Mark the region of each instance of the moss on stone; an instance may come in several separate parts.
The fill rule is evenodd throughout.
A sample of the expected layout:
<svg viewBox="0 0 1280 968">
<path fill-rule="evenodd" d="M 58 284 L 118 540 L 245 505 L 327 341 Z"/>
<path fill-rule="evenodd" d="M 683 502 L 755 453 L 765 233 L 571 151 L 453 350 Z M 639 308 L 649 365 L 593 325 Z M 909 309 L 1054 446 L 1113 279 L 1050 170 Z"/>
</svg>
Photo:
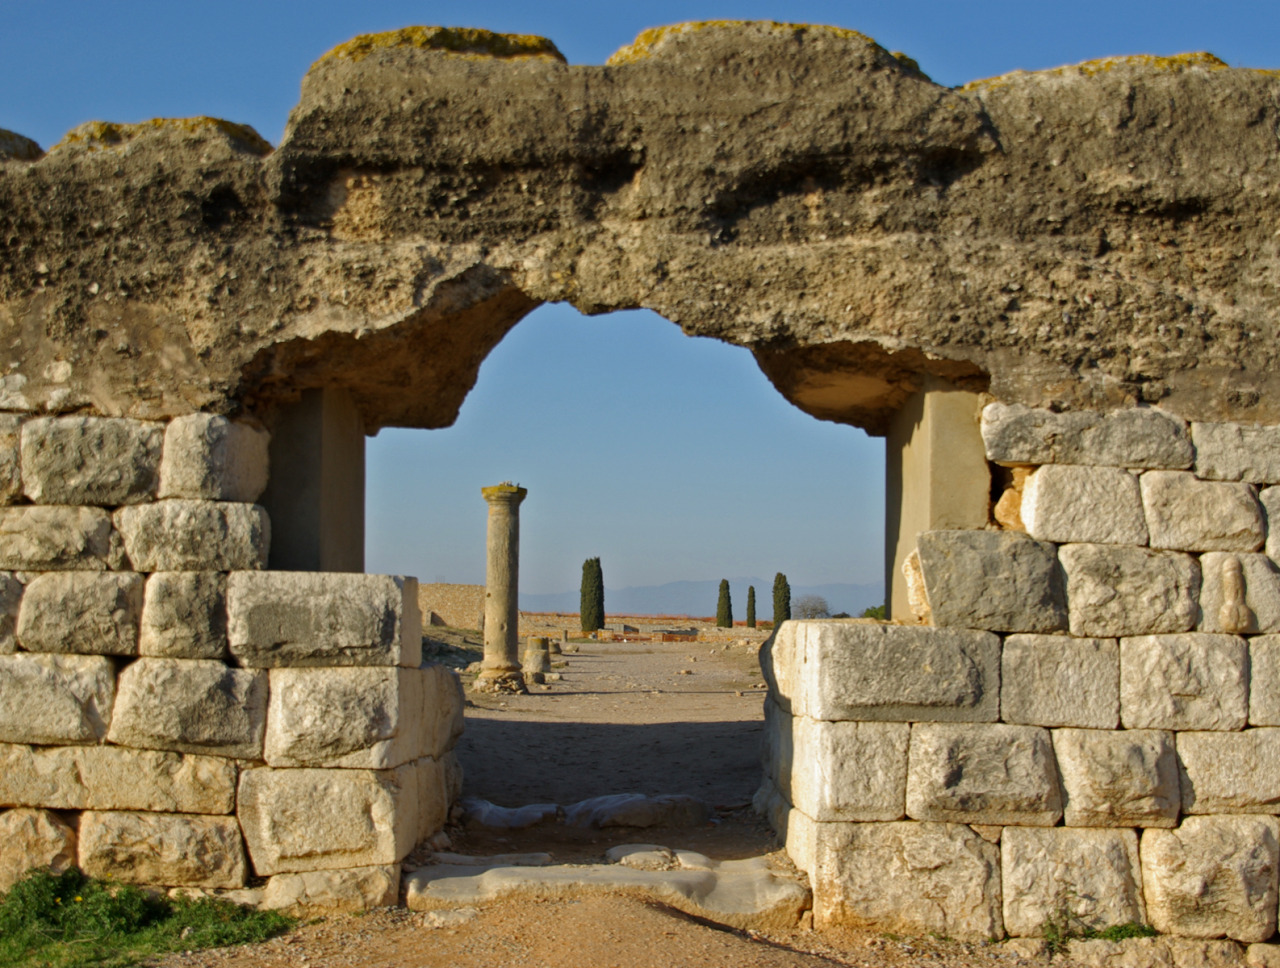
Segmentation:
<svg viewBox="0 0 1280 968">
<path fill-rule="evenodd" d="M 789 23 L 764 20 L 753 21 L 743 20 L 710 20 L 689 22 L 647 29 L 639 34 L 633 43 L 618 50 L 606 61 L 607 65 L 614 66 L 633 63 L 649 58 L 664 40 L 674 36 L 712 29 L 752 27 L 763 28 L 776 32 L 791 33 L 806 31 L 821 33 L 844 39 L 859 41 L 879 47 L 872 38 L 855 30 L 824 25 Z"/>
<path fill-rule="evenodd" d="M 273 147 L 250 126 L 205 116 L 184 118 L 156 118 L 138 123 L 120 123 L 96 121 L 86 122 L 67 133 L 50 151 L 77 145 L 93 149 L 100 149 L 121 146 L 140 136 L 160 131 L 171 130 L 193 135 L 216 131 L 222 134 L 242 148 L 260 156 L 269 154 Z"/>
<path fill-rule="evenodd" d="M 322 56 L 313 67 L 328 59 L 344 59 L 358 62 L 378 50 L 408 47 L 454 54 L 508 59 L 523 58 L 536 58 L 566 63 L 565 58 L 551 40 L 535 35 L 504 34 L 476 28 L 453 28 L 430 26 L 411 26 L 392 31 L 360 35 L 334 48 Z"/>
<path fill-rule="evenodd" d="M 1089 77 L 1104 75 L 1121 68 L 1141 68 L 1153 71 L 1180 73 L 1195 69 L 1210 71 L 1229 69 L 1229 65 L 1211 53 L 1202 51 L 1169 56 L 1147 55 L 1133 55 L 1097 59 L 1036 72 L 1014 71 L 1000 76 L 972 81 L 959 88 L 964 91 L 982 90 L 1005 86 L 1018 78 L 1036 76 L 1066 76 L 1071 75 Z"/>
<path fill-rule="evenodd" d="M 0 129 L 0 160 L 11 159 L 25 161 L 35 161 L 44 154 L 36 142 L 17 133 L 4 129 Z"/>
</svg>

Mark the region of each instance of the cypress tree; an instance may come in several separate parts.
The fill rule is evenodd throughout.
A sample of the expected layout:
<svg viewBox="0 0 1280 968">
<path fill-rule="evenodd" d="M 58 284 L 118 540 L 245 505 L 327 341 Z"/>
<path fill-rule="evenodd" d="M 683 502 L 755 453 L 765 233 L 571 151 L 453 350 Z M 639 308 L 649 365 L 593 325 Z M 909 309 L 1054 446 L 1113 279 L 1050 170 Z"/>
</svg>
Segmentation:
<svg viewBox="0 0 1280 968">
<path fill-rule="evenodd" d="M 746 627 L 756 629 L 756 606 L 754 586 L 749 586 L 747 595 L 746 612 Z"/>
<path fill-rule="evenodd" d="M 778 572 L 775 577 L 773 588 L 773 626 L 776 630 L 782 622 L 791 619 L 791 596 L 790 587 L 785 574 Z"/>
<path fill-rule="evenodd" d="M 605 615 L 604 610 L 604 589 L 601 564 L 598 556 L 584 560 L 580 591 L 580 623 L 582 632 L 593 632 L 603 627 Z"/>
<path fill-rule="evenodd" d="M 722 579 L 719 588 L 719 595 L 717 607 L 716 626 L 724 628 L 731 628 L 733 624 L 729 584 L 726 580 Z"/>
</svg>

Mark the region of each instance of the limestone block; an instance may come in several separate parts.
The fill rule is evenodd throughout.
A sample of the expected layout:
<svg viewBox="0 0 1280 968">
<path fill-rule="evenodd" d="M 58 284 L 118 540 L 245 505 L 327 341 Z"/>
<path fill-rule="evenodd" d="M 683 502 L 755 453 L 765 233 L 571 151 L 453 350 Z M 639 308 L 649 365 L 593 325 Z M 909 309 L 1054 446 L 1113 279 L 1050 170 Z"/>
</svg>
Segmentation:
<svg viewBox="0 0 1280 968">
<path fill-rule="evenodd" d="M 23 417 L 16 414 L 0 414 L 0 504 L 11 504 L 22 495 L 20 464 L 20 430 Z"/>
<path fill-rule="evenodd" d="M 270 524 L 265 510 L 254 504 L 170 499 L 147 505 L 122 508 L 114 516 L 116 526 L 123 538 L 128 557 L 137 571 L 148 572 L 257 569 L 265 568 L 270 540 Z"/>
<path fill-rule="evenodd" d="M 1152 471 L 1143 474 L 1140 481 L 1151 547 L 1189 551 L 1256 551 L 1262 547 L 1265 535 L 1263 514 L 1255 489 L 1251 484 L 1202 481 L 1189 472 L 1171 471 Z"/>
<path fill-rule="evenodd" d="M 77 859 L 77 836 L 75 831 L 56 815 L 45 810 L 31 809 L 14 809 L 0 813 L 0 895 L 6 893 L 30 869 L 47 869 L 59 874 L 74 865 Z"/>
<path fill-rule="evenodd" d="M 787 622 L 765 650 L 764 664 L 775 688 L 771 694 L 782 708 L 820 720 L 995 722 L 999 713 L 1000 638 L 990 633 L 968 630 L 811 620 Z"/>
<path fill-rule="evenodd" d="M 268 477 L 268 449 L 269 435 L 266 431 L 242 422 L 233 422 L 220 415 L 199 413 L 177 417 L 170 422 L 165 432 L 163 458 L 160 466 L 159 497 L 254 503 L 265 489 Z"/>
<path fill-rule="evenodd" d="M 1176 742 L 1180 771 L 1182 810 L 1189 814 L 1280 814 L 1280 728 L 1265 727 L 1235 732 L 1179 732 Z"/>
<path fill-rule="evenodd" d="M 335 668 L 279 668 L 270 670 L 270 691 L 264 759 L 272 767 L 331 767 L 377 769 L 393 768 L 425 754 L 427 716 L 426 687 L 435 676 L 422 671 L 389 667 L 343 667 Z"/>
<path fill-rule="evenodd" d="M 394 906 L 398 902 L 400 882 L 400 865 L 394 864 L 338 870 L 329 870 L 275 875 L 268 880 L 261 908 L 268 910 L 280 910 L 297 915 L 313 916 L 363 912 L 374 908 Z"/>
<path fill-rule="evenodd" d="M 1002 653 L 1001 691 L 1001 719 L 1008 723 L 1048 726 L 1071 726 L 1113 730 L 1119 722 L 1119 647 L 1114 639 L 1083 638 L 1041 635 L 1011 635 L 1005 641 Z"/>
<path fill-rule="evenodd" d="M 134 656 L 138 650 L 138 627 L 141 613 L 144 581 L 141 575 L 130 572 L 71 571 L 40 574 L 30 581 L 25 590 L 17 623 L 17 638 L 27 651 Z"/>
<path fill-rule="evenodd" d="M 1039 540 L 1057 542 L 1080 542 L 1146 545 L 1148 537 L 1138 479 L 1127 471 L 1119 468 L 1070 465 L 1046 465 L 1035 470 L 1025 481 L 1021 506 L 1021 518 L 1028 534 Z"/>
<path fill-rule="evenodd" d="M 1054 546 L 1011 531 L 928 531 L 918 535 L 917 548 L 934 625 L 1013 632 L 1048 632 L 1066 628 L 1066 614 L 1061 577 Z"/>
<path fill-rule="evenodd" d="M 39 507 L 23 506 L 0 509 L 0 568 L 16 571 L 99 570 L 106 568 L 111 551 L 112 522 L 109 514 L 100 508 L 78 507 Z"/>
<path fill-rule="evenodd" d="M 420 827 L 418 804 L 420 776 L 416 764 L 408 764 L 388 771 L 260 768 L 243 771 L 239 781 L 237 812 L 255 870 L 260 877 L 282 873 L 396 864 L 414 847 Z"/>
<path fill-rule="evenodd" d="M 423 708 L 423 755 L 439 758 L 452 749 L 462 734 L 464 727 L 465 696 L 461 682 L 456 672 L 442 664 L 433 663 L 422 668 L 423 684 L 422 694 Z"/>
<path fill-rule="evenodd" d="M 1193 422 L 1191 426 L 1192 439 L 1195 447 L 1195 470 L 1198 477 L 1212 480 L 1249 482 L 1257 484 L 1280 482 L 1280 426 L 1243 426 L 1238 424 Z"/>
<path fill-rule="evenodd" d="M 0 655 L 11 654 L 17 650 L 16 625 L 23 590 L 23 586 L 12 573 L 0 572 Z"/>
<path fill-rule="evenodd" d="M 162 813 L 87 811 L 82 815 L 79 832 L 79 865 L 90 876 L 127 883 L 160 886 L 184 886 L 233 889 L 245 886 L 247 869 L 240 830 L 234 818 Z"/>
<path fill-rule="evenodd" d="M 817 821 L 893 821 L 904 817 L 908 746 L 911 728 L 908 723 L 858 722 L 829 722 L 795 716 L 789 723 L 793 755 L 782 763 L 777 785 L 792 805 Z"/>
<path fill-rule="evenodd" d="M 1166 935 L 1162 936 L 1111 941 L 1100 939 L 1079 939 L 1070 941 L 1069 962 L 1074 968 L 1241 968 L 1242 954 L 1240 947 L 1236 942 L 1228 940 L 1205 941 Z"/>
<path fill-rule="evenodd" d="M 0 657 L 0 742 L 51 745 L 97 743 L 106 733 L 116 693 L 114 665 L 110 659 L 100 656 L 57 655 L 19 653 Z"/>
<path fill-rule="evenodd" d="M 1180 785 L 1173 733 L 1159 730 L 1097 730 L 1068 728 L 1053 730 L 1053 743 L 1062 785 L 1065 824 L 1070 827 L 1172 827 L 1176 825 L 1180 808 Z"/>
<path fill-rule="evenodd" d="M 1137 547 L 1095 544 L 1071 544 L 1059 547 L 1058 556 L 1066 577 L 1066 594 L 1071 634 L 1079 637 L 1098 636 L 1105 637 L 1190 631 L 1195 626 L 1200 578 L 1199 564 L 1192 556 L 1170 551 L 1155 551 Z"/>
<path fill-rule="evenodd" d="M 1179 635 L 1141 636 L 1121 639 L 1121 718 L 1126 729 L 1238 730 L 1246 726 L 1248 711 L 1248 655 L 1244 640 L 1236 636 L 1191 633 Z"/>
<path fill-rule="evenodd" d="M 114 744 L 138 748 L 212 754 L 256 760 L 262 757 L 268 685 L 266 673 L 232 668 L 218 661 L 141 658 L 126 668 L 120 675 L 116 705 L 107 739 Z"/>
<path fill-rule="evenodd" d="M 1246 965 L 1250 968 L 1280 968 L 1280 944 L 1255 943 L 1248 946 L 1246 953 Z"/>
<path fill-rule="evenodd" d="M 1148 829 L 1143 832 L 1140 851 L 1145 899 L 1151 925 L 1162 933 L 1208 938 L 1224 936 L 1246 942 L 1265 941 L 1276 929 L 1278 841 L 1280 823 L 1275 818 L 1252 816 L 1198 816 L 1185 818 L 1180 827 L 1172 830 Z"/>
<path fill-rule="evenodd" d="M 1011 936 L 1040 937 L 1046 924 L 1068 914 L 1074 925 L 1099 930 L 1115 925 L 1146 922 L 1141 883 L 1137 835 L 1131 830 L 1090 829 L 1069 827 L 1046 829 L 1013 826 L 1006 829 L 1001 842 L 1003 914 L 1005 929 Z"/>
<path fill-rule="evenodd" d="M 1264 552 L 1274 560 L 1280 560 L 1280 487 L 1268 487 L 1259 492 L 1259 501 L 1263 508 L 1264 516 L 1267 522 L 1267 535 Z"/>
<path fill-rule="evenodd" d="M 225 578 L 220 572 L 159 572 L 147 577 L 140 627 L 138 654 L 155 657 L 221 659 L 227 655 L 225 593 Z"/>
<path fill-rule="evenodd" d="M 422 842 L 442 830 L 448 818 L 449 807 L 456 797 L 450 797 L 452 791 L 448 765 L 444 761 L 425 756 L 413 764 L 418 787 L 417 794 L 418 829 L 415 842 Z"/>
<path fill-rule="evenodd" d="M 1055 412 L 993 402 L 983 409 L 981 429 L 988 459 L 1003 464 L 1081 464 L 1136 468 L 1186 468 L 1191 466 L 1193 457 L 1191 442 L 1183 422 L 1154 409 L 1132 408 L 1105 414 L 1083 411 Z"/>
<path fill-rule="evenodd" d="M 138 750 L 110 746 L 46 747 L 0 744 L 0 806 L 40 806 L 55 809 L 135 810 L 180 813 L 225 814 L 233 813 L 236 771 L 234 762 L 224 758 Z"/>
<path fill-rule="evenodd" d="M 1018 824 L 1032 826 L 1054 826 L 1062 815 L 1060 789 L 1050 733 L 1039 727 L 999 724 L 946 724 L 918 723 L 912 726 L 906 796 L 907 815 L 913 819 L 982 824 Z"/>
<path fill-rule="evenodd" d="M 1280 726 L 1280 635 L 1260 635 L 1248 639 L 1250 670 L 1249 709 L 1249 724 L 1255 726 Z"/>
<path fill-rule="evenodd" d="M 156 493 L 164 434 L 163 424 L 122 418 L 70 416 L 66 417 L 39 417 L 27 420 L 21 427 L 21 468 L 24 493 L 35 504 L 116 506 L 152 500 Z"/>
<path fill-rule="evenodd" d="M 904 559 L 901 570 L 906 583 L 908 606 L 917 623 L 925 625 L 932 624 L 932 612 L 928 599 L 919 557 L 919 551 L 913 548 Z"/>
<path fill-rule="evenodd" d="M 416 668 L 421 664 L 421 617 L 417 604 L 417 579 L 389 576 L 337 573 L 271 572 L 239 572 L 229 575 L 227 595 L 228 629 L 231 652 L 240 663 L 249 667 L 316 666 L 401 666 Z"/>
<path fill-rule="evenodd" d="M 1280 631 L 1280 570 L 1272 559 L 1261 553 L 1210 552 L 1201 556 L 1202 581 L 1198 629 L 1205 632 L 1248 633 Z"/>
<path fill-rule="evenodd" d="M 451 806 L 460 799 L 464 778 L 464 770 L 455 752 L 451 751 L 439 759 L 444 771 L 444 779 L 448 805 Z"/>
<path fill-rule="evenodd" d="M 962 824 L 895 822 L 818 825 L 813 871 L 815 922 L 821 926 L 845 925 L 915 935 L 931 932 L 959 939 L 985 939 L 1002 935 L 999 848 L 983 840 Z"/>
</svg>

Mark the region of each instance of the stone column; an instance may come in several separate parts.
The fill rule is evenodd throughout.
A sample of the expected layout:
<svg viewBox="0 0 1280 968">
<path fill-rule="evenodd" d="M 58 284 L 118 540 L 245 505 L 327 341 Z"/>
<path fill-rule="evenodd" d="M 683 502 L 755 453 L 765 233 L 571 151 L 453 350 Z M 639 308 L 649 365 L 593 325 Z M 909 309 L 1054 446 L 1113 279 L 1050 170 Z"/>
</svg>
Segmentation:
<svg viewBox="0 0 1280 968">
<path fill-rule="evenodd" d="M 481 489 L 488 506 L 486 578 L 484 624 L 484 657 L 476 687 L 487 691 L 525 691 L 518 645 L 518 602 L 519 506 L 527 494 L 527 489 L 506 483 Z"/>
</svg>

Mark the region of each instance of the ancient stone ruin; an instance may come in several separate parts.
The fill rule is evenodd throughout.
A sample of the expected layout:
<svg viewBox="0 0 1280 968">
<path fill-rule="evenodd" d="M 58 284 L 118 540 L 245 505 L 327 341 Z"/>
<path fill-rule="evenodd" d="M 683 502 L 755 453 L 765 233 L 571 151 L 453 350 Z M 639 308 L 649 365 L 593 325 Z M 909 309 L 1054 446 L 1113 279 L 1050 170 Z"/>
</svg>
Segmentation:
<svg viewBox="0 0 1280 968">
<path fill-rule="evenodd" d="M 766 23 L 714 23 L 649 31 L 602 66 L 568 66 L 547 40 L 426 27 L 355 39 L 315 63 L 277 149 L 243 126 L 207 118 L 80 126 L 50 149 L 0 133 L 0 456 L 4 634 L 0 648 L 0 870 L 75 858 L 89 871 L 149 884 L 237 888 L 253 871 L 279 904 L 339 897 L 372 905 L 395 895 L 400 860 L 442 822 L 458 781 L 449 750 L 461 720 L 456 679 L 420 661 L 413 580 L 363 575 L 363 438 L 385 426 L 440 427 L 452 422 L 488 351 L 538 303 L 565 300 L 588 313 L 647 306 L 685 330 L 747 347 L 784 398 L 813 415 L 887 437 L 889 624 L 814 621 L 785 624 L 766 650 L 769 738 L 761 800 L 811 884 L 818 921 L 971 937 L 1031 934 L 1059 911 L 1090 927 L 1145 920 L 1171 935 L 1263 942 L 1276 932 L 1280 742 L 1280 544 L 1269 523 L 1280 485 L 1280 75 L 1228 68 L 1209 54 L 1115 59 L 945 88 L 855 31 Z"/>
</svg>

